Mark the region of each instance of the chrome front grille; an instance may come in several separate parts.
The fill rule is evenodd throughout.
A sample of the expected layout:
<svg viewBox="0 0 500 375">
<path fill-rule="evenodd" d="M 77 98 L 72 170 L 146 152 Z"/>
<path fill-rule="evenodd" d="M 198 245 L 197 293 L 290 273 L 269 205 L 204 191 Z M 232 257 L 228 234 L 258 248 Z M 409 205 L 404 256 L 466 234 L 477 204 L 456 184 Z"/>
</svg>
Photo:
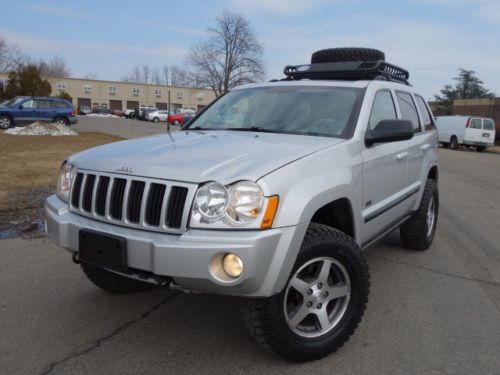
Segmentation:
<svg viewBox="0 0 500 375">
<path fill-rule="evenodd" d="M 181 233 L 186 229 L 190 206 L 195 191 L 196 185 L 132 176 L 116 175 L 90 171 L 79 170 L 72 185 L 70 200 L 70 211 L 99 220 L 115 224 L 144 229 L 172 233 Z"/>
</svg>

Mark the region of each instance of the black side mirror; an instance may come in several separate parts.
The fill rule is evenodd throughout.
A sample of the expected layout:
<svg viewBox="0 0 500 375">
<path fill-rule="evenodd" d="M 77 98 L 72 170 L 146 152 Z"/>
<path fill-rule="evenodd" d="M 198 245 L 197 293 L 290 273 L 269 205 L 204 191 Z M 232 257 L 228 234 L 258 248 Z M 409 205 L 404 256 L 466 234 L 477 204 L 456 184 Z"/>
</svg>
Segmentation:
<svg viewBox="0 0 500 375">
<path fill-rule="evenodd" d="M 406 120 L 393 119 L 389 120 L 383 120 L 379 122 L 375 128 L 368 132 L 365 139 L 365 143 L 367 147 L 369 147 L 376 143 L 383 143 L 399 141 L 408 140 L 412 138 L 414 134 L 413 126 L 410 120 Z"/>
<path fill-rule="evenodd" d="M 23 104 L 19 105 L 18 109 L 21 110 L 23 109 L 23 105 L 21 105 Z"/>
</svg>

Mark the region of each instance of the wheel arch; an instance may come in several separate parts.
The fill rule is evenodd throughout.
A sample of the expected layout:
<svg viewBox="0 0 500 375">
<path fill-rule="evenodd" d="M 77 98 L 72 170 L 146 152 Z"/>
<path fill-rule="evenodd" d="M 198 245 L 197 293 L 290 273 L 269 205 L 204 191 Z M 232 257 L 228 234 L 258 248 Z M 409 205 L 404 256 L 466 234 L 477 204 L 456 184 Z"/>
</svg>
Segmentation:
<svg viewBox="0 0 500 375">
<path fill-rule="evenodd" d="M 311 222 L 323 224 L 341 231 L 348 235 L 354 239 L 356 238 L 356 233 L 355 222 L 351 203 L 349 199 L 345 197 L 334 200 L 317 209 L 312 218 Z"/>
<path fill-rule="evenodd" d="M 438 167 L 439 166 L 435 165 L 431 167 L 428 173 L 427 178 L 430 179 L 434 180 L 437 184 L 439 175 Z"/>
</svg>

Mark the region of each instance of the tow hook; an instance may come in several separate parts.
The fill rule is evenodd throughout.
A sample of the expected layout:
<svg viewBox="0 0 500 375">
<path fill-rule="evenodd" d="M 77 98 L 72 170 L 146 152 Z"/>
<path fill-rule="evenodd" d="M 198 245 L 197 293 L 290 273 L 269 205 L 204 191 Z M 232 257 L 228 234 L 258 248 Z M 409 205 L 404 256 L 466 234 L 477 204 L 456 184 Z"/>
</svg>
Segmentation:
<svg viewBox="0 0 500 375">
<path fill-rule="evenodd" d="M 78 256 L 78 252 L 74 252 L 72 256 L 72 259 L 75 264 L 80 264 L 80 261 Z"/>
</svg>

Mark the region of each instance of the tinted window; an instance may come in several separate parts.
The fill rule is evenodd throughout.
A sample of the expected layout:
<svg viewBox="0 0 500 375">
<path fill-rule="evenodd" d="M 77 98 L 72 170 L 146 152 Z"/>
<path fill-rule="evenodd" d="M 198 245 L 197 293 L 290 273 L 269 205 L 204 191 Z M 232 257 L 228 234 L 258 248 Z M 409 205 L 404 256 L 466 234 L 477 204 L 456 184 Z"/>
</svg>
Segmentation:
<svg viewBox="0 0 500 375">
<path fill-rule="evenodd" d="M 48 109 L 52 108 L 52 101 L 48 100 L 37 100 L 37 108 L 40 109 Z"/>
<path fill-rule="evenodd" d="M 475 129 L 481 129 L 482 127 L 482 120 L 480 119 L 472 119 L 470 124 L 470 128 Z"/>
<path fill-rule="evenodd" d="M 419 119 L 415 105 L 412 98 L 410 94 L 401 92 L 396 93 L 399 106 L 401 111 L 402 119 L 411 121 L 415 132 L 419 132 L 420 128 Z"/>
<path fill-rule="evenodd" d="M 416 102 L 422 118 L 425 131 L 434 129 L 434 126 L 431 115 L 427 107 L 423 98 L 417 95 L 414 97 L 416 98 Z"/>
<path fill-rule="evenodd" d="M 364 90 L 352 88 L 306 86 L 269 86 L 263 87 L 234 90 L 229 92 L 217 101 L 201 115 L 189 124 L 195 127 L 217 130 L 229 129 L 234 130 L 257 128 L 262 131 L 346 138 L 349 137 L 356 121 L 358 104 Z"/>
<path fill-rule="evenodd" d="M 484 119 L 483 122 L 483 130 L 494 130 L 494 124 L 492 120 L 488 119 Z"/>
<path fill-rule="evenodd" d="M 33 100 L 28 100 L 22 103 L 23 108 L 25 108 L 30 109 L 35 108 L 35 101 Z"/>
<path fill-rule="evenodd" d="M 65 109 L 69 107 L 67 103 L 62 101 L 55 101 L 54 104 L 56 108 L 63 108 Z"/>
<path fill-rule="evenodd" d="M 370 117 L 369 122 L 369 128 L 374 129 L 380 121 L 388 119 L 397 119 L 395 108 L 391 93 L 388 91 L 379 91 L 376 95 L 374 100 Z"/>
</svg>

